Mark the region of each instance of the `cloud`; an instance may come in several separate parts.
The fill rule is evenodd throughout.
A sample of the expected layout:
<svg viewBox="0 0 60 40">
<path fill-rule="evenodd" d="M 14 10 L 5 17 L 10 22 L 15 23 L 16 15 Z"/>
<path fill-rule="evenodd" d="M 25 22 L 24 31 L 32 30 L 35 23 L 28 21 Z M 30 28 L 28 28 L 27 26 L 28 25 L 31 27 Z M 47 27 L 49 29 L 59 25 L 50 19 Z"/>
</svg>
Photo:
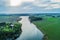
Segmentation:
<svg viewBox="0 0 60 40">
<path fill-rule="evenodd" d="M 60 8 L 60 4 L 51 4 L 50 6 L 53 8 Z"/>
<path fill-rule="evenodd" d="M 60 0 L 51 0 L 51 2 L 60 2 Z"/>
<path fill-rule="evenodd" d="M 23 2 L 33 2 L 35 0 L 23 0 Z"/>
<path fill-rule="evenodd" d="M 60 8 L 60 4 L 50 4 L 44 9 L 53 9 Z"/>
<path fill-rule="evenodd" d="M 23 0 L 10 0 L 10 6 L 17 6 L 21 5 L 22 1 Z"/>
<path fill-rule="evenodd" d="M 0 0 L 0 7 L 3 6 L 5 7 L 6 5 L 6 7 L 9 6 L 9 0 Z"/>
<path fill-rule="evenodd" d="M 33 2 L 35 0 L 10 0 L 10 6 L 21 6 L 23 4 L 21 3 L 28 2 Z"/>
<path fill-rule="evenodd" d="M 21 2 L 22 2 L 21 5 L 19 4 L 19 6 L 18 7 L 9 7 L 9 1 L 5 0 L 2 1 L 2 0 L 0 0 L 0 5 L 6 6 L 6 8 L 5 7 L 1 8 L 1 6 L 0 7 L 1 8 L 0 10 L 0 12 L 6 12 L 6 13 L 11 13 L 12 12 L 12 13 L 17 13 L 18 12 L 22 13 L 22 12 L 25 13 L 25 12 L 45 12 L 45 9 L 47 12 L 48 10 L 59 9 L 60 8 L 60 3 L 59 2 L 57 2 L 57 0 L 56 1 L 55 0 L 22 0 Z M 3 10 L 1 10 L 2 8 Z M 23 2 L 22 2 L 23 1 Z M 4 3 L 5 2 L 5 3 Z"/>
<path fill-rule="evenodd" d="M 34 5 L 40 7 L 45 7 L 42 9 L 49 9 L 60 8 L 60 2 L 59 4 L 60 0 L 35 0 L 33 3 Z"/>
</svg>

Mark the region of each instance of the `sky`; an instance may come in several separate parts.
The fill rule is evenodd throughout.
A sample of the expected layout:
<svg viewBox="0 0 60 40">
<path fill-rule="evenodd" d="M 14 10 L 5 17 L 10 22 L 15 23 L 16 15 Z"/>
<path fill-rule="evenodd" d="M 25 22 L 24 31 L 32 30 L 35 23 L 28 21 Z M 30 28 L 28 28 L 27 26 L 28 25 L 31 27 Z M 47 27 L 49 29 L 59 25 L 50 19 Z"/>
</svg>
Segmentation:
<svg viewBox="0 0 60 40">
<path fill-rule="evenodd" d="M 0 13 L 8 13 L 6 14 L 11 13 L 60 13 L 60 0 L 0 0 Z"/>
</svg>

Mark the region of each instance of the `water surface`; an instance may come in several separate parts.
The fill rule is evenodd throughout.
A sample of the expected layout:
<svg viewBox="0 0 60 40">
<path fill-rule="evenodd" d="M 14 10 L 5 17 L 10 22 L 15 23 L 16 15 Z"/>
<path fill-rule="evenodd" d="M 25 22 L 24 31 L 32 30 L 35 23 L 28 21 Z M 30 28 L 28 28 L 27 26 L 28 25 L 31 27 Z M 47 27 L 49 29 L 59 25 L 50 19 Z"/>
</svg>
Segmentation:
<svg viewBox="0 0 60 40">
<path fill-rule="evenodd" d="M 42 40 L 42 39 L 44 35 L 41 31 L 37 29 L 35 25 L 32 23 L 30 23 L 29 18 L 29 16 L 23 16 L 19 17 L 23 19 L 22 20 L 18 22 L 22 23 L 22 33 L 20 37 L 15 40 Z"/>
</svg>

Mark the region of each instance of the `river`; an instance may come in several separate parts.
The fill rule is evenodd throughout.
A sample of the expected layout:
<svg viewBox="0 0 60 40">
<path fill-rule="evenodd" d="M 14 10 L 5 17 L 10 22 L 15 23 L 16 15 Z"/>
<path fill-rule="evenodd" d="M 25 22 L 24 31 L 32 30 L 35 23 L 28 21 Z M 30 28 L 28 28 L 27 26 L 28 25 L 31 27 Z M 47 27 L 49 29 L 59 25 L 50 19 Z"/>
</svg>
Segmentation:
<svg viewBox="0 0 60 40">
<path fill-rule="evenodd" d="M 29 18 L 29 16 L 23 16 L 19 17 L 23 19 L 22 20 L 18 22 L 21 23 L 22 23 L 22 33 L 19 38 L 15 39 L 18 40 L 42 40 L 42 39 L 44 35 L 38 28 L 37 30 L 37 27 L 32 23 L 30 23 Z"/>
</svg>

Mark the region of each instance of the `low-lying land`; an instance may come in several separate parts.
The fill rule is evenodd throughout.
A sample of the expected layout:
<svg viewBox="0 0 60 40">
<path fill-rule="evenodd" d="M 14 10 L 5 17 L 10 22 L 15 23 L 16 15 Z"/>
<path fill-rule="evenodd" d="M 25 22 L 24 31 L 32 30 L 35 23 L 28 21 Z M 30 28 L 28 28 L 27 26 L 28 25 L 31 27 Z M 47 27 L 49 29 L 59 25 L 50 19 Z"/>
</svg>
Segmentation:
<svg viewBox="0 0 60 40">
<path fill-rule="evenodd" d="M 37 28 L 41 30 L 45 35 L 43 39 L 46 40 L 60 40 L 60 17 L 58 16 L 45 16 L 47 15 L 43 16 L 39 15 L 40 16 L 30 16 L 30 21 L 34 23 L 37 27 Z M 38 20 L 38 18 L 39 18 L 39 19 Z"/>
<path fill-rule="evenodd" d="M 18 23 L 18 18 L 20 21 L 19 16 L 0 16 L 0 40 L 14 40 L 20 36 L 21 32 L 22 32 L 21 27 L 22 24 Z"/>
</svg>

